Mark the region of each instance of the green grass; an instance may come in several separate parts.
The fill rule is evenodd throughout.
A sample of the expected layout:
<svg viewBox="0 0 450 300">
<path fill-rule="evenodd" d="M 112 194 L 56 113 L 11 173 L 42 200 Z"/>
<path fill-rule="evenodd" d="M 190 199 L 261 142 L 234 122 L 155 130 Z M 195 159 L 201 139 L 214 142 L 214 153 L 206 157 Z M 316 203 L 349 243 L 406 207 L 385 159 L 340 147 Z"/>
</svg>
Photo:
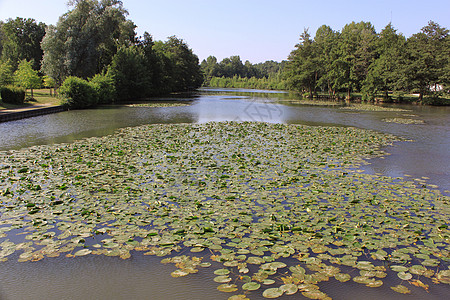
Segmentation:
<svg viewBox="0 0 450 300">
<path fill-rule="evenodd" d="M 16 109 L 35 106 L 36 105 L 48 104 L 55 105 L 59 105 L 60 103 L 60 99 L 50 95 L 49 89 L 37 89 L 33 91 L 34 100 L 27 101 L 22 105 L 17 105 L 13 104 L 5 103 L 1 100 L 0 101 L 0 110 L 5 109 Z M 27 90 L 27 97 L 31 96 L 30 90 Z"/>
</svg>

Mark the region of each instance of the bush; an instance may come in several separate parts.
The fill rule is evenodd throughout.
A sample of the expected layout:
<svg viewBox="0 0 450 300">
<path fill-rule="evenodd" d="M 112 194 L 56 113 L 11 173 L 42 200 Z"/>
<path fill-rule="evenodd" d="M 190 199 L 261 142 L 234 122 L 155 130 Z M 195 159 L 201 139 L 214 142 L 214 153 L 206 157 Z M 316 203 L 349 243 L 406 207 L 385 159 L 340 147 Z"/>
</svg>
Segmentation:
<svg viewBox="0 0 450 300">
<path fill-rule="evenodd" d="M 22 88 L 12 86 L 8 86 L 6 87 L 2 87 L 0 90 L 1 97 L 4 103 L 16 104 L 21 105 L 19 104 L 24 104 L 25 98 L 25 90 Z"/>
<path fill-rule="evenodd" d="M 98 98 L 95 86 L 95 84 L 89 82 L 83 79 L 76 77 L 71 76 L 66 79 L 63 83 L 59 89 L 59 95 L 62 100 L 61 104 L 69 108 L 76 109 L 83 108 L 87 108 L 96 105 L 98 102 Z"/>
<path fill-rule="evenodd" d="M 104 104 L 111 103 L 115 101 L 117 97 L 113 79 L 110 76 L 97 74 L 90 81 L 90 83 L 94 85 L 93 86 L 96 92 L 98 99 L 98 103 L 100 104 Z"/>
</svg>

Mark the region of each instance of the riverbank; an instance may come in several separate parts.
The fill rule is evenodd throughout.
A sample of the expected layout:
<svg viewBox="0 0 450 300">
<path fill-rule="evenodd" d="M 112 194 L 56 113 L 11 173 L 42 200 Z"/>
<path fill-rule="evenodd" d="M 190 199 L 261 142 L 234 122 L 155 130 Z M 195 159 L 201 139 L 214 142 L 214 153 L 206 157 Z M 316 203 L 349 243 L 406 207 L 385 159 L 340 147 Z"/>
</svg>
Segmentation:
<svg viewBox="0 0 450 300">
<path fill-rule="evenodd" d="M 34 91 L 33 96 L 35 97 L 31 100 L 29 100 L 22 105 L 17 105 L 6 103 L 0 100 L 0 123 L 3 122 L 12 121 L 36 116 L 60 112 L 65 110 L 64 106 L 59 105 L 59 99 L 51 95 L 48 89 L 39 89 Z"/>
<path fill-rule="evenodd" d="M 63 106 L 47 104 L 41 105 L 34 105 L 30 107 L 23 108 L 17 109 L 8 109 L 0 110 L 0 123 L 5 122 L 23 119 L 42 115 L 55 113 L 60 112 L 66 110 Z"/>
</svg>

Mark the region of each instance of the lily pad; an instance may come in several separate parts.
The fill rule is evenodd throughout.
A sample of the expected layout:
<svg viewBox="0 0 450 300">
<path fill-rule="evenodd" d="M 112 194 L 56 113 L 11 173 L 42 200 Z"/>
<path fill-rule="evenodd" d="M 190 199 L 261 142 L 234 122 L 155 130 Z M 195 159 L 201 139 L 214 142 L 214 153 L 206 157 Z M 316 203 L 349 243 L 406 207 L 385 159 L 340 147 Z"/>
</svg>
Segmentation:
<svg viewBox="0 0 450 300">
<path fill-rule="evenodd" d="M 242 289 L 252 291 L 257 290 L 262 286 L 258 283 L 254 282 L 247 282 L 249 283 L 245 283 L 242 287 Z"/>
<path fill-rule="evenodd" d="M 228 292 L 226 293 L 233 292 L 234 292 L 238 290 L 237 286 L 234 284 L 222 284 L 218 286 L 217 289 L 222 292 Z"/>
<path fill-rule="evenodd" d="M 399 293 L 406 294 L 410 294 L 411 292 L 408 288 L 402 285 L 398 285 L 394 287 L 391 287 L 391 289 Z"/>
<path fill-rule="evenodd" d="M 84 256 L 89 254 L 92 253 L 92 250 L 88 249 L 83 249 L 81 250 L 80 250 L 74 253 L 75 256 Z"/>
<path fill-rule="evenodd" d="M 284 292 L 279 288 L 270 288 L 263 291 L 263 297 L 268 298 L 277 298 L 283 295 Z"/>
<path fill-rule="evenodd" d="M 409 273 L 403 272 L 399 272 L 397 275 L 400 279 L 404 280 L 408 280 L 412 279 L 412 275 Z"/>
</svg>

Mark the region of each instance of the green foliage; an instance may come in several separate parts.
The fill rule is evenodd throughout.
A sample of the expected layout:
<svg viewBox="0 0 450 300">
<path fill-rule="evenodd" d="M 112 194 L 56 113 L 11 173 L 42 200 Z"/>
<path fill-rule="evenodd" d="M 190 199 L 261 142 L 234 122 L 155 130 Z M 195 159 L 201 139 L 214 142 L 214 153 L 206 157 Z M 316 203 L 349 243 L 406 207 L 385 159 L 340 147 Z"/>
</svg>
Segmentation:
<svg viewBox="0 0 450 300">
<path fill-rule="evenodd" d="M 13 67 L 9 61 L 1 62 L 0 60 L 0 87 L 13 84 L 14 80 Z"/>
<path fill-rule="evenodd" d="M 204 85 L 209 86 L 209 81 L 214 77 L 234 78 L 232 77 L 250 78 L 254 77 L 260 79 L 264 77 L 267 78 L 271 75 L 279 73 L 284 66 L 284 62 L 280 63 L 273 61 L 267 61 L 263 63 L 252 64 L 248 61 L 243 64 L 239 56 L 232 56 L 228 58 L 224 58 L 220 63 L 217 62 L 217 58 L 213 56 L 209 56 L 207 59 L 202 61 L 201 67 L 204 77 Z"/>
<path fill-rule="evenodd" d="M 98 104 L 105 104 L 109 103 L 114 102 L 117 96 L 116 89 L 114 84 L 114 80 L 109 76 L 104 74 L 96 74 L 90 81 L 94 88 L 98 99 Z"/>
<path fill-rule="evenodd" d="M 22 60 L 19 65 L 18 68 L 14 74 L 14 78 L 17 85 L 26 89 L 31 89 L 31 97 L 33 97 L 33 89 L 38 88 L 40 88 L 42 84 L 42 80 L 39 76 L 37 71 L 33 70 L 32 66 L 32 62 L 30 61 Z"/>
<path fill-rule="evenodd" d="M 273 61 L 267 61 L 263 63 L 256 64 L 252 64 L 247 60 L 244 65 L 238 56 L 233 56 L 224 59 L 219 63 L 217 62 L 217 58 L 213 56 L 209 56 L 207 59 L 202 61 L 201 67 L 204 77 L 203 85 L 211 87 L 225 87 L 240 88 L 263 89 L 287 89 L 284 81 L 281 77 L 281 72 L 284 66 L 284 62 L 280 63 Z"/>
<path fill-rule="evenodd" d="M 403 88 L 419 94 L 419 101 L 422 101 L 425 95 L 431 95 L 432 98 L 437 98 L 439 90 L 437 86 L 446 84 L 445 75 L 450 59 L 448 47 L 449 34 L 449 30 L 438 25 L 437 23 L 430 21 L 428 25 L 422 28 L 421 32 L 415 34 L 408 39 L 406 44 L 406 48 L 402 57 L 402 71 L 398 80 Z"/>
<path fill-rule="evenodd" d="M 91 77 L 105 69 L 111 62 L 114 55 L 121 46 L 133 43 L 135 38 L 134 25 L 131 21 L 126 19 L 127 13 L 123 6 L 121 1 L 113 0 L 106 1 L 88 0 L 72 1 L 73 9 L 61 17 L 56 26 L 49 26 L 45 37 L 42 42 L 42 47 L 44 51 L 43 64 L 42 68 L 45 73 L 55 79 L 60 83 L 68 76 L 77 76 L 83 78 Z"/>
<path fill-rule="evenodd" d="M 145 63 L 145 55 L 141 48 L 136 46 L 128 47 L 122 46 L 113 58 L 111 65 L 108 67 L 107 76 L 113 80 L 117 93 L 117 97 L 119 101 L 142 98 L 145 94 L 147 86 L 150 84 L 150 79 L 146 72 Z"/>
<path fill-rule="evenodd" d="M 288 59 L 288 62 L 285 74 L 288 85 L 291 89 L 308 92 L 308 97 L 312 98 L 315 91 L 317 76 L 319 71 L 318 56 L 314 42 L 310 37 L 307 29 L 300 35 L 300 43 L 296 45 L 296 49 L 292 51 Z"/>
<path fill-rule="evenodd" d="M 162 66 L 162 78 L 170 78 L 170 82 L 165 82 L 168 86 L 170 92 L 191 90 L 200 87 L 203 81 L 202 73 L 199 64 L 198 58 L 184 41 L 174 36 L 170 36 L 166 42 L 156 42 L 153 48 L 157 55 L 161 58 Z"/>
<path fill-rule="evenodd" d="M 56 84 L 54 79 L 49 76 L 45 75 L 43 78 L 43 83 L 44 87 L 49 88 L 54 88 Z"/>
<path fill-rule="evenodd" d="M 69 2 L 73 9 L 60 18 L 56 26 L 49 26 L 45 37 L 42 43 L 44 53 L 42 70 L 60 85 L 69 75 L 85 79 L 91 78 L 98 95 L 100 103 L 108 103 L 116 99 L 120 101 L 143 98 L 156 95 L 174 92 L 186 91 L 200 87 L 202 80 L 202 75 L 197 57 L 184 41 L 174 36 L 170 37 L 166 42 L 153 42 L 151 35 L 145 32 L 143 38 L 137 38 L 134 30 L 135 26 L 131 21 L 126 19 L 127 13 L 121 1 L 115 0 L 80 0 Z"/>
<path fill-rule="evenodd" d="M 19 105 L 24 103 L 25 99 L 25 91 L 23 88 L 12 86 L 7 86 L 3 87 L 0 87 L 0 93 L 2 100 L 4 103 L 17 104 Z"/>
<path fill-rule="evenodd" d="M 318 89 L 320 93 L 328 92 L 331 97 L 335 97 L 340 92 L 347 92 L 347 98 L 351 98 L 353 93 L 361 93 L 362 101 L 373 101 L 381 94 L 385 101 L 391 101 L 389 94 L 393 91 L 419 94 L 419 102 L 423 101 L 424 96 L 429 96 L 427 103 L 442 103 L 443 101 L 434 100 L 449 94 L 450 86 L 450 43 L 449 30 L 440 26 L 431 20 L 428 25 L 407 40 L 389 24 L 378 35 L 371 23 L 366 22 L 352 23 L 345 25 L 341 32 L 333 31 L 329 26 L 323 25 L 317 31 L 313 41 L 306 30 L 300 37 L 300 42 L 290 54 L 284 73 L 289 88 L 306 94 L 313 97 Z"/>
<path fill-rule="evenodd" d="M 231 78 L 221 77 L 212 77 L 209 82 L 208 87 L 235 88 L 246 88 L 253 89 L 276 90 L 286 90 L 287 86 L 286 82 L 280 78 L 280 75 L 273 75 L 268 78 L 263 77 L 263 78 L 250 77 L 252 78 L 245 77 L 241 77 L 235 76 Z"/>
<path fill-rule="evenodd" d="M 59 89 L 59 95 L 62 100 L 61 104 L 71 109 L 87 108 L 96 105 L 98 102 L 98 98 L 96 90 L 95 84 L 91 83 L 86 80 L 77 77 L 69 76 L 63 83 Z"/>
<path fill-rule="evenodd" d="M 4 61 L 8 60 L 12 62 L 15 68 L 20 61 L 25 60 L 32 62 L 32 68 L 35 70 L 39 70 L 43 54 L 40 44 L 45 34 L 46 25 L 43 23 L 38 23 L 33 19 L 25 19 L 17 17 L 16 19 L 10 19 L 0 27 L 2 48 L 0 51 L 2 58 Z"/>
</svg>

